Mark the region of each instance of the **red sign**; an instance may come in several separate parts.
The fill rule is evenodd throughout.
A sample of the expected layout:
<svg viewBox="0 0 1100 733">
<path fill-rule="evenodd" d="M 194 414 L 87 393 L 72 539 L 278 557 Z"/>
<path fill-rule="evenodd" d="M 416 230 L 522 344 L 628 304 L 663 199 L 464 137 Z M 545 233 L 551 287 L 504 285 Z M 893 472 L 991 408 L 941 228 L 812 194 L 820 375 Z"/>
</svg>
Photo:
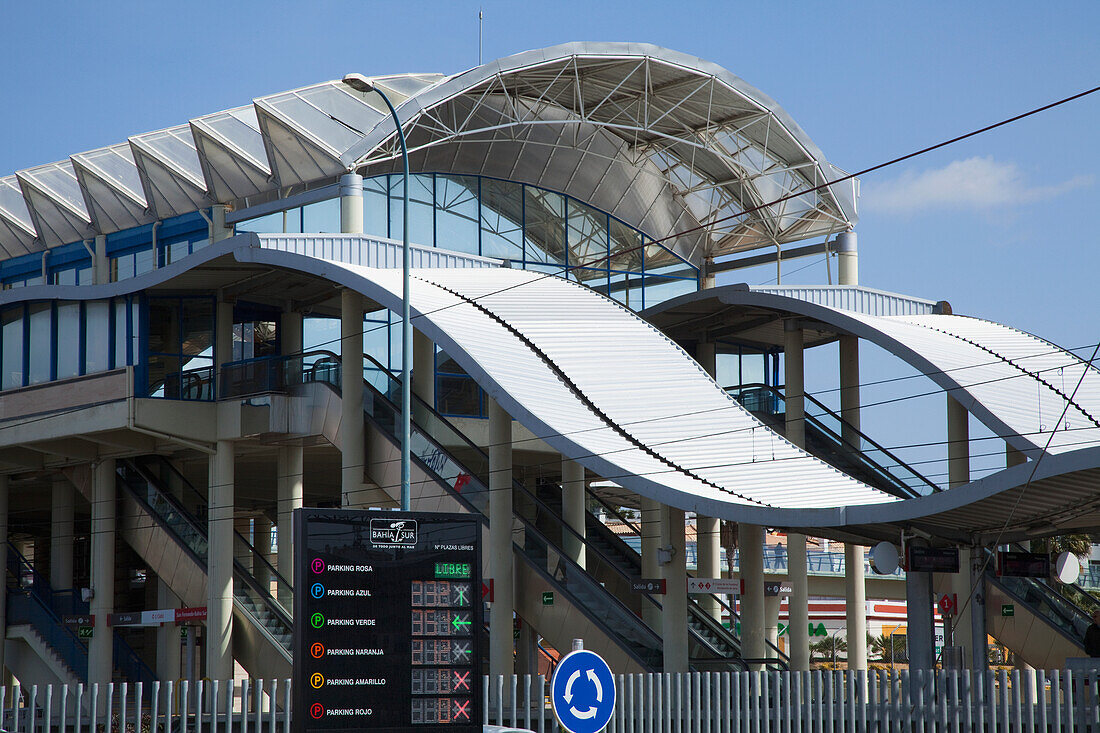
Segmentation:
<svg viewBox="0 0 1100 733">
<path fill-rule="evenodd" d="M 954 594 L 944 594 L 939 600 L 938 604 L 942 615 L 947 616 L 953 616 L 957 609 L 957 596 Z"/>
<path fill-rule="evenodd" d="M 189 622 L 200 621 L 205 621 L 207 618 L 207 607 L 191 607 L 189 608 L 182 608 L 176 609 L 175 616 L 175 620 L 177 625 Z"/>
<path fill-rule="evenodd" d="M 457 493 L 461 493 L 462 489 L 469 484 L 472 478 L 470 474 L 462 473 L 455 478 L 454 489 Z"/>
<path fill-rule="evenodd" d="M 494 583 L 493 579 L 488 579 L 487 584 L 484 580 L 482 583 L 482 599 L 493 603 L 494 595 Z"/>
</svg>

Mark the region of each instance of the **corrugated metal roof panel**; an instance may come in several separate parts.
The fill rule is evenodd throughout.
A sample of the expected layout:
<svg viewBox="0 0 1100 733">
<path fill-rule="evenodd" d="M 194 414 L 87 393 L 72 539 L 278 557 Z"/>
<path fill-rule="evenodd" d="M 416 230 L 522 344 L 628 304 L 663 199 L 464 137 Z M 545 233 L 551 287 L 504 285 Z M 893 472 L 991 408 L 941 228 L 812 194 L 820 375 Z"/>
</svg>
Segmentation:
<svg viewBox="0 0 1100 733">
<path fill-rule="evenodd" d="M 377 268 L 401 268 L 403 259 L 402 242 L 359 234 L 256 234 L 258 247 L 290 252 L 320 259 Z M 446 250 L 410 244 L 412 264 L 413 268 L 470 268 L 500 267 L 500 260 Z"/>
<path fill-rule="evenodd" d="M 751 291 L 788 297 L 836 309 L 847 310 L 877 316 L 919 315 L 934 313 L 938 304 L 934 301 L 858 286 L 752 286 Z"/>
</svg>

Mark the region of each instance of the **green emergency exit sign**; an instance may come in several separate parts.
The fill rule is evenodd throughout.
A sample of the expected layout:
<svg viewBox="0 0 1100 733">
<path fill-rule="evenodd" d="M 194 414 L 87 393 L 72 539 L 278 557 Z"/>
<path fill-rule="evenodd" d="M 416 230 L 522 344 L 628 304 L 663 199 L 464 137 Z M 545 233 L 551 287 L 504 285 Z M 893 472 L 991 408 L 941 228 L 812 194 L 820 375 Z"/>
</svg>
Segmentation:
<svg viewBox="0 0 1100 733">
<path fill-rule="evenodd" d="M 1001 609 L 1001 617 L 1014 617 L 1014 604 L 1002 604 Z"/>
<path fill-rule="evenodd" d="M 551 591 L 546 591 L 542 593 L 542 604 L 545 606 L 552 606 L 554 603 L 554 593 Z"/>
</svg>

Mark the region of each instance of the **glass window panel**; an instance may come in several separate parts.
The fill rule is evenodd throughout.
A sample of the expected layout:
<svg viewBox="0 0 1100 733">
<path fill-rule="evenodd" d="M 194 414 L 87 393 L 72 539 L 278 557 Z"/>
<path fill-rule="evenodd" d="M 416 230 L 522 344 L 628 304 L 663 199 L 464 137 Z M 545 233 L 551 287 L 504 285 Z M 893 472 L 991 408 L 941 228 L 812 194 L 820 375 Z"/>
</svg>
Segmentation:
<svg viewBox="0 0 1100 733">
<path fill-rule="evenodd" d="M 681 267 L 687 267 L 686 263 L 660 244 L 647 244 L 645 248 L 645 261 L 644 265 L 647 272 L 653 270 L 671 265 L 677 265 Z"/>
<path fill-rule="evenodd" d="M 303 318 L 303 350 L 307 352 L 321 350 L 337 353 L 340 351 L 340 320 L 336 318 L 315 317 Z"/>
<path fill-rule="evenodd" d="M 118 281 L 134 277 L 135 271 L 135 261 L 136 257 L 134 253 L 131 253 L 110 259 L 109 269 L 111 281 Z"/>
<path fill-rule="evenodd" d="M 302 223 L 304 232 L 315 233 L 339 233 L 341 229 L 339 202 L 339 198 L 334 198 L 304 206 L 302 210 Z"/>
<path fill-rule="evenodd" d="M 606 268 L 608 251 L 607 215 L 580 202 L 568 200 L 568 231 L 569 259 L 568 264 L 572 266 L 581 265 Z"/>
<path fill-rule="evenodd" d="M 48 303 L 37 303 L 29 306 L 28 310 L 29 314 L 30 337 L 29 342 L 29 384 L 36 384 L 49 381 L 51 377 L 52 363 L 52 305 Z"/>
<path fill-rule="evenodd" d="M 403 230 L 402 225 L 403 175 L 390 175 L 388 179 L 389 223 L 389 237 L 400 241 L 403 237 Z"/>
<path fill-rule="evenodd" d="M 608 294 L 608 273 L 603 270 L 597 270 L 578 268 L 569 270 L 569 279 L 582 283 L 604 294 Z"/>
<path fill-rule="evenodd" d="M 186 241 L 176 242 L 169 244 L 165 247 L 166 264 L 177 262 L 190 254 L 190 250 L 191 242 Z"/>
<path fill-rule="evenodd" d="M 410 242 L 431 247 L 435 244 L 433 177 L 429 175 L 411 175 L 410 180 L 410 195 L 409 202 Z M 394 238 L 401 239 L 403 216 L 402 212 L 403 200 L 401 194 L 402 177 L 398 176 L 391 177 L 398 182 L 396 197 L 391 199 L 391 229 Z"/>
<path fill-rule="evenodd" d="M 2 364 L 3 372 L 0 385 L 4 389 L 23 386 L 23 355 L 24 351 L 23 330 L 23 306 L 18 306 L 4 310 L 0 317 L 2 324 Z"/>
<path fill-rule="evenodd" d="M 372 318 L 364 321 L 362 339 L 364 353 L 369 355 L 380 363 L 388 368 L 389 360 L 389 345 L 388 320 L 378 320 Z M 385 319 L 387 312 L 383 312 L 370 315 L 374 316 L 380 316 Z"/>
<path fill-rule="evenodd" d="M 114 301 L 114 324 L 115 330 L 114 353 L 114 367 L 119 368 L 129 364 L 127 332 L 127 302 L 124 298 Z"/>
<path fill-rule="evenodd" d="M 246 232 L 265 233 L 283 233 L 284 213 L 280 211 L 238 223 L 236 227 L 238 231 Z"/>
<path fill-rule="evenodd" d="M 441 374 L 466 375 L 466 371 L 455 361 L 444 352 L 440 350 L 437 355 L 436 359 L 437 363 L 437 372 Z"/>
<path fill-rule="evenodd" d="M 155 353 L 179 353 L 178 320 L 178 300 L 174 298 L 150 298 L 148 304 L 148 351 Z"/>
<path fill-rule="evenodd" d="M 735 353 L 730 354 L 722 353 L 718 353 L 716 359 L 716 371 L 718 384 L 724 387 L 730 387 L 742 384 L 739 355 Z"/>
<path fill-rule="evenodd" d="M 131 324 L 130 359 L 130 363 L 134 364 L 139 363 L 142 354 L 141 347 L 141 330 L 140 326 L 141 318 L 141 310 L 136 300 L 131 300 L 130 308 L 131 318 Z"/>
<path fill-rule="evenodd" d="M 284 227 L 283 231 L 287 233 L 302 233 L 302 210 L 299 206 L 282 212 L 284 222 Z"/>
<path fill-rule="evenodd" d="M 513 260 L 523 260 L 523 188 L 520 184 L 483 178 L 481 189 L 481 217 L 482 227 L 481 254 L 488 257 L 496 257 Z"/>
<path fill-rule="evenodd" d="M 154 253 L 151 244 L 148 249 L 134 253 L 134 276 L 153 271 L 154 267 L 153 257 Z"/>
<path fill-rule="evenodd" d="M 57 305 L 57 361 L 56 372 L 58 380 L 78 376 L 80 372 L 80 313 L 81 309 L 79 303 L 62 303 Z"/>
<path fill-rule="evenodd" d="M 465 376 L 459 376 L 439 375 L 437 381 L 437 403 L 439 411 L 445 415 L 481 417 L 482 413 L 482 394 L 476 383 L 472 378 Z"/>
<path fill-rule="evenodd" d="M 206 238 L 202 238 L 196 239 L 191 241 L 190 246 L 190 252 L 193 253 L 207 246 L 211 243 L 208 237 Z"/>
<path fill-rule="evenodd" d="M 212 299 L 206 298 L 183 298 L 182 306 L 181 353 L 191 355 L 199 354 L 210 348 L 213 342 L 214 322 L 214 303 Z"/>
<path fill-rule="evenodd" d="M 565 199 L 562 195 L 528 186 L 524 186 L 525 206 L 525 260 L 529 262 L 565 264 L 565 246 L 566 242 L 565 219 Z"/>
<path fill-rule="evenodd" d="M 644 307 L 648 308 L 665 301 L 684 294 L 694 292 L 698 289 L 698 281 L 694 280 L 651 277 L 647 275 L 645 279 L 644 298 Z"/>
<path fill-rule="evenodd" d="M 641 272 L 643 259 L 642 237 L 640 232 L 618 220 L 610 219 L 610 233 L 611 237 L 610 246 L 611 257 L 610 262 L 610 269 L 626 272 Z"/>
<path fill-rule="evenodd" d="M 108 362 L 110 346 L 109 337 L 109 329 L 110 305 L 108 301 L 90 301 L 85 304 L 86 331 L 85 366 L 85 373 L 105 371 L 109 368 Z"/>
<path fill-rule="evenodd" d="M 402 371 L 402 326 L 403 320 L 396 316 L 396 314 L 391 314 L 389 331 L 390 337 L 390 360 L 389 367 L 394 373 Z"/>
<path fill-rule="evenodd" d="M 475 177 L 438 175 L 436 179 L 436 243 L 439 248 L 474 254 L 478 254 L 478 202 L 477 197 L 478 181 Z"/>
<path fill-rule="evenodd" d="M 643 281 L 640 275 L 612 272 L 610 278 L 610 296 L 627 307 L 636 311 L 642 309 L 642 287 Z"/>
<path fill-rule="evenodd" d="M 53 276 L 53 282 L 57 285 L 63 285 L 74 286 L 78 284 L 78 277 L 76 269 L 68 269 L 66 270 L 56 271 Z"/>
<path fill-rule="evenodd" d="M 549 265 L 527 262 L 522 269 L 551 274 L 563 277 L 567 275 L 564 267 L 559 265 Z"/>
<path fill-rule="evenodd" d="M 152 355 L 148 358 L 147 369 L 147 394 L 152 397 L 178 398 L 180 394 L 180 371 L 179 356 Z"/>
<path fill-rule="evenodd" d="M 387 176 L 384 175 L 364 180 L 363 189 L 363 210 L 364 232 L 369 235 L 385 238 L 389 236 L 387 181 Z"/>
</svg>

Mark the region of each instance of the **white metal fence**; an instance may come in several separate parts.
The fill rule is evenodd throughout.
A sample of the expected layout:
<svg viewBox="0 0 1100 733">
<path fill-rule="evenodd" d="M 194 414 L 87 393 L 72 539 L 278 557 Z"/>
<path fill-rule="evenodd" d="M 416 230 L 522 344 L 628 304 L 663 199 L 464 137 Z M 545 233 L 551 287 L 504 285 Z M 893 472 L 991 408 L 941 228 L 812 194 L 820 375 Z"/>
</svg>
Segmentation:
<svg viewBox="0 0 1100 733">
<path fill-rule="evenodd" d="M 1100 708 L 1097 704 L 1097 673 L 1074 670 L 990 672 L 948 671 L 922 672 L 876 670 L 851 673 L 838 671 L 659 674 L 617 675 L 617 702 L 609 733 L 863 733 L 897 731 L 920 733 L 1100 733 Z M 290 681 L 286 679 L 108 685 L 0 687 L 0 730 L 22 733 L 48 733 L 52 731 L 119 733 L 230 733 L 290 733 Z M 483 691 L 484 723 L 528 728 L 542 733 L 559 730 L 549 710 L 549 682 L 541 676 L 485 677 Z"/>
</svg>

